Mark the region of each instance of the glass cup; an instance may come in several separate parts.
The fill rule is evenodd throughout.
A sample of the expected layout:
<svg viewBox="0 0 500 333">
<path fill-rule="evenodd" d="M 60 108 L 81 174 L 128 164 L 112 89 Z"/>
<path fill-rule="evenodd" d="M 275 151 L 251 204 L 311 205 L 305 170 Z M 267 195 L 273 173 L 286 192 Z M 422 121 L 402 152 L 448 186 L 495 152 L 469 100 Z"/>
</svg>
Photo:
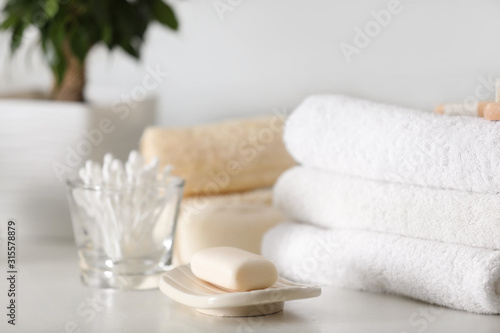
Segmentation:
<svg viewBox="0 0 500 333">
<path fill-rule="evenodd" d="M 160 274 L 171 267 L 172 254 L 176 225 L 183 193 L 184 181 L 176 177 L 169 177 L 163 181 L 147 185 L 130 186 L 121 188 L 111 188 L 104 186 L 91 187 L 86 185 L 79 179 L 67 180 L 68 197 L 75 239 L 78 251 L 82 282 L 90 286 L 105 288 L 134 289 L 152 289 L 158 287 Z"/>
</svg>

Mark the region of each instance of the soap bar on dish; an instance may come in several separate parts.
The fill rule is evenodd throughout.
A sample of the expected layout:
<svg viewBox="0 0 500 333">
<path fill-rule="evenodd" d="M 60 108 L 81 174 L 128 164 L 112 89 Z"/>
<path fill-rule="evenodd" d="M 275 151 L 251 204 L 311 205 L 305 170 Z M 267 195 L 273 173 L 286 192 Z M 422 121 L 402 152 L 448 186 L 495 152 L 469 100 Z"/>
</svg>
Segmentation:
<svg viewBox="0 0 500 333">
<path fill-rule="evenodd" d="M 251 290 L 264 289 L 273 285 L 278 280 L 278 272 L 276 266 L 269 260 L 259 255 L 247 251 L 232 247 L 214 247 L 202 250 L 193 255 L 191 262 L 191 269 L 194 275 L 198 278 L 223 288 L 239 291 L 247 291 Z"/>
</svg>

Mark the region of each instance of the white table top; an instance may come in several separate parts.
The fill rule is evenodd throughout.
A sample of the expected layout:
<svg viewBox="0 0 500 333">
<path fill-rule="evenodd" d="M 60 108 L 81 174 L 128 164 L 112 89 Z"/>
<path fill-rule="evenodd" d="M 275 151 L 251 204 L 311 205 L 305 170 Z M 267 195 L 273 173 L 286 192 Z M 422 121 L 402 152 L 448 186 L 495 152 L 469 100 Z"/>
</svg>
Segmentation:
<svg viewBox="0 0 500 333">
<path fill-rule="evenodd" d="M 479 315 L 437 307 L 400 297 L 329 288 L 324 288 L 320 298 L 287 302 L 283 312 L 271 316 L 250 318 L 221 318 L 204 315 L 171 300 L 157 290 L 147 291 L 109 291 L 86 288 L 79 280 L 76 250 L 71 240 L 43 241 L 19 241 L 18 243 L 18 273 L 17 323 L 15 327 L 8 325 L 6 316 L 7 292 L 5 256 L 5 244 L 1 244 L 0 267 L 3 273 L 0 282 L 0 295 L 1 313 L 0 332 L 142 332 L 146 333 L 163 332 L 233 332 L 237 333 L 264 332 L 395 332 L 399 333 L 462 332 L 500 332 L 500 316 Z"/>
</svg>

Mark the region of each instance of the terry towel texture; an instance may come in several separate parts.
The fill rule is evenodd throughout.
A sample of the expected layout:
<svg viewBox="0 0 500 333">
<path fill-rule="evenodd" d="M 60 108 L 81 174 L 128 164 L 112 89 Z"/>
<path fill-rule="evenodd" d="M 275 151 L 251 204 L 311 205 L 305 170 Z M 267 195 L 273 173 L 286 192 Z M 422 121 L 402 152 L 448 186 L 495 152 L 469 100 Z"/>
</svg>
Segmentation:
<svg viewBox="0 0 500 333">
<path fill-rule="evenodd" d="M 276 264 L 281 274 L 295 280 L 322 285 L 328 285 L 368 291 L 394 293 L 436 304 L 477 313 L 496 314 L 500 312 L 500 251 L 490 250 L 424 240 L 366 231 L 344 230 L 326 230 L 304 224 L 284 223 L 273 228 L 263 238 L 262 253 Z"/>
<path fill-rule="evenodd" d="M 284 140 L 289 152 L 302 166 L 292 168 L 281 176 L 275 187 L 274 202 L 292 221 L 275 227 L 264 236 L 261 253 L 274 261 L 283 275 L 294 280 L 322 285 L 331 285 L 361 290 L 399 294 L 436 304 L 477 313 L 500 314 L 500 172 L 500 124 L 475 117 L 445 116 L 342 96 L 329 95 L 308 97 L 292 114 L 285 125 Z"/>
<path fill-rule="evenodd" d="M 171 164 L 174 166 L 173 173 L 185 179 L 185 195 L 213 195 L 232 192 L 239 192 L 272 186 L 280 174 L 295 163 L 286 150 L 282 141 L 283 119 L 278 115 L 258 118 L 227 121 L 220 123 L 183 128 L 164 128 L 152 127 L 145 130 L 141 142 L 141 152 L 147 161 L 156 156 L 160 157 L 161 165 Z"/>
<path fill-rule="evenodd" d="M 294 111 L 287 121 L 284 133 L 284 141 L 291 155 L 301 164 L 326 169 L 340 173 L 378 180 L 385 180 L 429 187 L 446 188 L 495 193 L 500 192 L 500 123 L 488 121 L 478 117 L 454 116 L 443 116 L 397 106 L 384 104 L 337 95 L 310 96 Z"/>
<path fill-rule="evenodd" d="M 478 193 L 446 189 L 427 188 L 419 186 L 369 180 L 317 169 L 297 166 L 285 172 L 276 183 L 274 190 L 274 204 L 292 219 L 327 228 L 356 229 L 369 230 L 425 239 L 500 250 L 500 194 Z"/>
</svg>

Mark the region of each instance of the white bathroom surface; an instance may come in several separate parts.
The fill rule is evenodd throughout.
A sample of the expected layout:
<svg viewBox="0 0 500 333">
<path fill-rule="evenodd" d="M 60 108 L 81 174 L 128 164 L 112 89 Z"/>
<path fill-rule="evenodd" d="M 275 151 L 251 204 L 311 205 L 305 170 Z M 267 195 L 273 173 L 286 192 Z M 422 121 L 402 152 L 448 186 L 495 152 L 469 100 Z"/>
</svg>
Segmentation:
<svg viewBox="0 0 500 333">
<path fill-rule="evenodd" d="M 158 290 L 146 291 L 106 291 L 87 288 L 79 281 L 76 248 L 70 240 L 44 241 L 29 241 L 20 239 L 18 243 L 17 319 L 15 327 L 7 324 L 6 309 L 7 300 L 6 267 L 6 252 L 5 243 L 1 245 L 0 262 L 1 275 L 0 284 L 0 295 L 1 313 L 0 332 L 107 332 L 149 332 L 218 332 L 250 333 L 255 332 L 370 332 L 425 333 L 436 332 L 500 332 L 500 316 L 478 315 L 433 306 L 401 297 L 367 293 L 323 287 L 321 297 L 315 298 L 286 302 L 284 312 L 264 317 L 238 318 L 221 318 L 201 314 L 168 298 Z"/>
</svg>

